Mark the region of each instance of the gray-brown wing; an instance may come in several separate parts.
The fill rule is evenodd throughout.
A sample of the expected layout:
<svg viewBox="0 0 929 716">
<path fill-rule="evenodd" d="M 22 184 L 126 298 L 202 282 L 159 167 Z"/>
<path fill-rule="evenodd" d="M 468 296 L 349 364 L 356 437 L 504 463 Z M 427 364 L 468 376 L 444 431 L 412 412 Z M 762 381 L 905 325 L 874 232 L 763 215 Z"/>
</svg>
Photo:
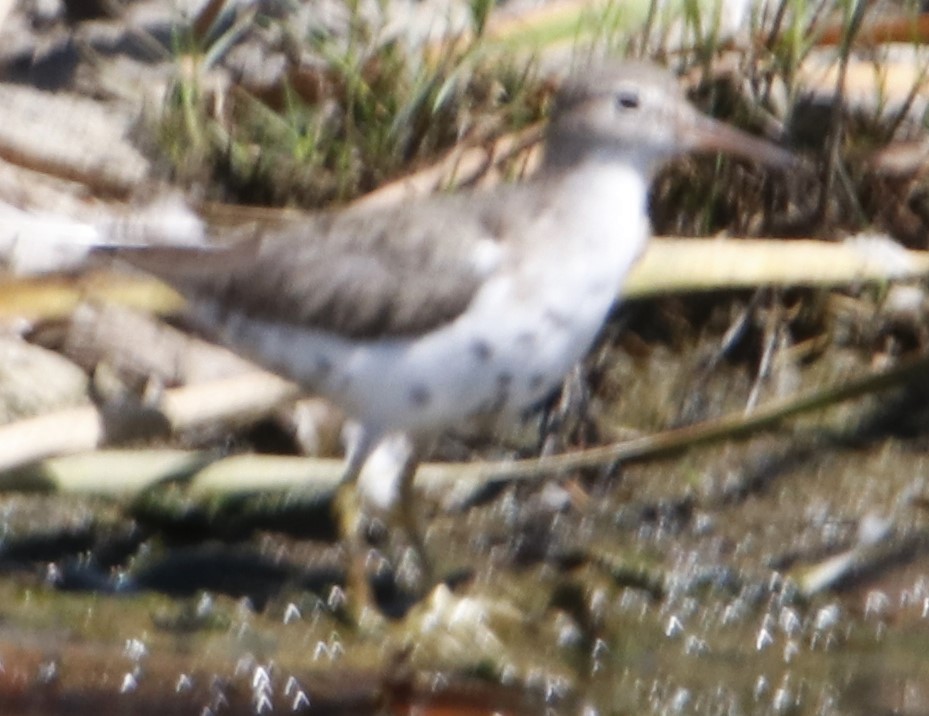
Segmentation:
<svg viewBox="0 0 929 716">
<path fill-rule="evenodd" d="M 468 203 L 455 195 L 415 204 L 411 212 L 400 206 L 387 211 L 358 210 L 306 216 L 306 220 L 262 231 L 227 248 L 175 247 L 149 247 L 116 250 L 120 257 L 168 282 L 189 298 L 209 297 L 249 316 L 333 331 L 355 339 L 418 335 L 457 317 L 469 304 L 482 281 L 495 269 L 497 252 L 488 243 L 502 234 L 497 213 L 486 206 L 479 216 L 468 210 Z"/>
</svg>

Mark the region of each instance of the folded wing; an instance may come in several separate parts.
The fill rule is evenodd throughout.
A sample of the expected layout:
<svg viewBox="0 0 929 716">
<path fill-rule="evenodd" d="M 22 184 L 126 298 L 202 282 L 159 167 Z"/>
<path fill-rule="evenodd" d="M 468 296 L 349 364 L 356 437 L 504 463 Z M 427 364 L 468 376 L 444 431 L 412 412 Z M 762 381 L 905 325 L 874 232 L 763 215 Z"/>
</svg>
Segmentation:
<svg viewBox="0 0 929 716">
<path fill-rule="evenodd" d="M 414 214 L 399 206 L 386 211 L 356 210 L 310 215 L 268 228 L 259 226 L 235 244 L 224 246 L 157 246 L 112 248 L 107 251 L 161 278 L 190 299 L 212 299 L 229 309 L 252 317 L 331 331 L 353 339 L 416 336 L 452 320 L 465 310 L 484 279 L 498 267 L 504 253 L 499 226 L 489 226 L 495 212 L 482 212 L 481 218 L 453 206 L 461 199 L 450 195 L 417 205 Z"/>
</svg>

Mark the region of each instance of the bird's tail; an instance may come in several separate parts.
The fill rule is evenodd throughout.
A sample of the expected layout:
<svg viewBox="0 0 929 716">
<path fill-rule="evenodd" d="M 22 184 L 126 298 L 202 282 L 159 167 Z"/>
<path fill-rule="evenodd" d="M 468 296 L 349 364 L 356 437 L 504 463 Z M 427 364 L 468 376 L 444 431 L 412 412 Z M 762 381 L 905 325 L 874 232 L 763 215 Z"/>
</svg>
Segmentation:
<svg viewBox="0 0 929 716">
<path fill-rule="evenodd" d="M 11 275 L 23 276 L 74 271 L 83 267 L 97 255 L 106 254 L 117 255 L 137 264 L 134 257 L 146 254 L 151 246 L 160 249 L 193 252 L 208 250 L 207 232 L 204 223 L 182 198 L 172 196 L 151 202 L 143 207 L 93 208 L 74 216 L 24 209 L 0 203 L 0 261 Z"/>
</svg>

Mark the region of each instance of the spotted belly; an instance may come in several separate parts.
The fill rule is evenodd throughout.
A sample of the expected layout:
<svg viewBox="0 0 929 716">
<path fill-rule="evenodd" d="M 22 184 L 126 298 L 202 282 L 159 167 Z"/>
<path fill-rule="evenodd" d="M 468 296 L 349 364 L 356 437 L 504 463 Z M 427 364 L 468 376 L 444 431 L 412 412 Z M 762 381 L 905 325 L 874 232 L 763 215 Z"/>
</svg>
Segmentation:
<svg viewBox="0 0 929 716">
<path fill-rule="evenodd" d="M 540 308 L 530 313 L 498 319 L 497 323 L 480 320 L 464 320 L 437 331 L 413 338 L 362 341 L 344 339 L 333 334 L 288 323 L 257 320 L 228 309 L 221 315 L 203 306 L 203 321 L 212 323 L 218 338 L 271 370 L 305 386 L 308 391 L 327 397 L 371 430 L 434 434 L 475 419 L 516 417 L 556 389 L 567 372 L 588 349 L 600 321 L 585 331 L 562 310 Z"/>
</svg>

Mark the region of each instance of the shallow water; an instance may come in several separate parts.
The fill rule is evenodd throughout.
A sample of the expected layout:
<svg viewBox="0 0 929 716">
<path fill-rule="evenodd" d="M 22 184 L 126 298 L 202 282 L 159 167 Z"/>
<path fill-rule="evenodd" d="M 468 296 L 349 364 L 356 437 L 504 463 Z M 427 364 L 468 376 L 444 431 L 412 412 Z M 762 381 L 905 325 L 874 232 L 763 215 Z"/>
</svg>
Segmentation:
<svg viewBox="0 0 929 716">
<path fill-rule="evenodd" d="M 533 484 L 504 485 L 451 512 L 420 499 L 428 550 L 455 585 L 410 602 L 391 567 L 404 552 L 383 528 L 373 530 L 370 570 L 382 605 L 393 618 L 372 618 L 355 627 L 344 619 L 343 556 L 323 512 L 270 496 L 259 519 L 235 507 L 157 509 L 157 501 L 122 504 L 68 495 L 8 494 L 1 499 L 6 529 L 0 552 L 0 711 L 11 714 L 112 712 L 141 713 L 392 713 L 787 714 L 916 714 L 929 712 L 925 647 L 929 626 L 925 387 L 911 385 L 790 422 L 766 435 L 694 449 L 678 457 L 606 468 Z M 708 360 L 724 326 L 691 333 L 676 344 L 637 328 L 635 319 L 618 346 L 603 346 L 589 359 L 592 393 L 585 419 L 563 421 L 567 443 L 654 430 L 741 408 L 754 387 L 748 359 Z M 827 361 L 786 363 L 762 383 L 759 402 L 870 370 L 862 351 L 835 348 Z"/>
</svg>

